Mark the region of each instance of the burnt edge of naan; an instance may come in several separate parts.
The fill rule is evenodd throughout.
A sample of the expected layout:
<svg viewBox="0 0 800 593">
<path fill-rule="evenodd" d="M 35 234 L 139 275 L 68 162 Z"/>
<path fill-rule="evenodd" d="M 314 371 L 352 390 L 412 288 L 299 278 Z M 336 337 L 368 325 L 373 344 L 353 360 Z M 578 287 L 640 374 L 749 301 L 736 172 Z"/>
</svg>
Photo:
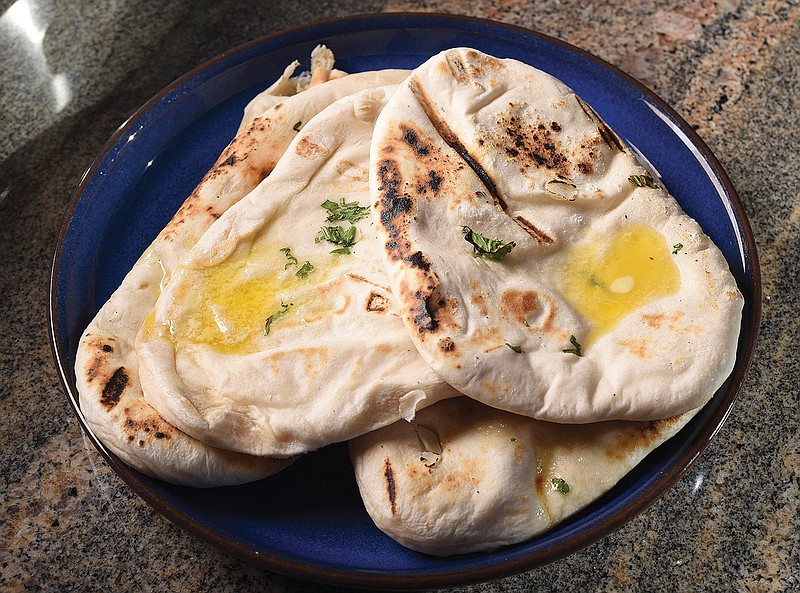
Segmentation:
<svg viewBox="0 0 800 593">
<path fill-rule="evenodd" d="M 639 428 L 634 433 L 624 432 L 620 433 L 613 444 L 606 448 L 605 452 L 608 458 L 624 459 L 632 452 L 640 448 L 645 449 L 651 449 L 653 443 L 663 440 L 665 436 L 669 434 L 682 424 L 682 419 L 685 414 L 679 414 L 670 417 L 637 423 Z"/>
<path fill-rule="evenodd" d="M 108 413 L 117 406 L 129 384 L 129 372 L 123 365 L 116 366 L 110 361 L 115 352 L 114 344 L 115 340 L 111 338 L 105 339 L 101 336 L 89 333 L 83 338 L 83 346 L 87 352 L 92 352 L 82 370 L 83 376 L 87 384 L 95 383 L 97 386 L 94 392 L 97 396 L 99 402 Z"/>
<path fill-rule="evenodd" d="M 385 248 L 391 260 L 401 263 L 418 276 L 417 290 L 407 289 L 407 285 L 401 286 L 397 297 L 410 313 L 409 318 L 421 339 L 426 333 L 435 333 L 443 326 L 454 326 L 454 309 L 457 305 L 454 299 L 446 300 L 438 291 L 440 282 L 425 254 L 420 251 L 412 251 L 407 229 L 412 221 L 415 204 L 414 200 L 410 195 L 400 193 L 400 187 L 404 184 L 398 163 L 390 156 L 386 156 L 380 162 L 378 167 L 379 185 L 378 190 L 379 198 L 376 206 L 380 214 L 380 221 L 390 238 L 385 244 Z M 429 154 L 427 146 L 419 144 L 417 135 L 406 130 L 403 135 L 403 140 L 417 152 L 421 151 L 425 155 Z M 394 149 L 390 146 L 383 149 L 384 155 L 391 155 Z M 441 182 L 436 182 L 436 192 Z"/>
<path fill-rule="evenodd" d="M 379 212 L 380 222 L 388 235 L 385 248 L 391 260 L 405 264 L 408 268 L 416 270 L 424 276 L 419 284 L 424 287 L 412 292 L 402 291 L 398 296 L 411 313 L 411 320 L 419 334 L 436 331 L 439 327 L 433 295 L 439 281 L 430 268 L 430 262 L 421 251 L 411 252 L 411 245 L 407 235 L 415 205 L 412 197 L 401 192 L 403 181 L 399 165 L 391 155 L 394 149 L 390 146 L 383 149 L 384 157 L 379 161 L 378 168 L 379 185 L 376 206 Z M 428 155 L 430 147 L 420 143 L 416 133 L 407 129 L 402 138 L 417 154 Z"/>
<path fill-rule="evenodd" d="M 458 307 L 457 299 L 443 297 L 439 291 L 440 282 L 427 256 L 421 251 L 412 249 L 408 231 L 414 219 L 417 199 L 429 199 L 440 194 L 448 176 L 452 174 L 453 164 L 444 156 L 440 147 L 420 129 L 407 122 L 401 122 L 396 132 L 379 150 L 380 158 L 377 163 L 377 176 L 378 180 L 377 197 L 374 207 L 379 214 L 379 220 L 389 238 L 384 245 L 390 260 L 406 267 L 416 278 L 414 282 L 402 285 L 395 295 L 409 313 L 407 317 L 420 338 L 424 340 L 426 334 L 434 334 L 448 328 L 456 327 L 455 313 Z M 398 160 L 401 153 L 410 150 L 421 166 L 420 173 L 412 179 L 405 179 Z M 404 186 L 414 188 L 415 193 L 411 194 L 403 191 Z M 457 163 L 456 169 L 463 168 L 463 164 Z"/>
<path fill-rule="evenodd" d="M 84 377 L 87 384 L 95 384 L 94 388 L 83 396 L 93 395 L 106 413 L 116 423 L 128 443 L 136 442 L 142 448 L 152 440 L 171 439 L 177 430 L 150 407 L 137 399 L 131 400 L 127 395 L 136 380 L 126 367 L 113 362 L 112 358 L 115 354 L 115 340 L 88 332 L 83 341 L 85 349 L 92 353 L 84 367 Z"/>
<path fill-rule="evenodd" d="M 262 137 L 272 123 L 269 117 L 258 117 L 246 129 L 235 137 L 222 152 L 212 168 L 204 175 L 202 179 L 161 232 L 161 236 L 164 241 L 174 240 L 180 226 L 189 218 L 197 216 L 199 211 L 210 218 L 212 222 L 222 215 L 222 211 L 217 208 L 202 195 L 202 190 L 217 178 L 238 174 L 251 179 L 256 183 L 270 174 L 277 163 L 275 158 L 256 166 L 247 163 L 248 159 L 259 147 Z"/>
</svg>

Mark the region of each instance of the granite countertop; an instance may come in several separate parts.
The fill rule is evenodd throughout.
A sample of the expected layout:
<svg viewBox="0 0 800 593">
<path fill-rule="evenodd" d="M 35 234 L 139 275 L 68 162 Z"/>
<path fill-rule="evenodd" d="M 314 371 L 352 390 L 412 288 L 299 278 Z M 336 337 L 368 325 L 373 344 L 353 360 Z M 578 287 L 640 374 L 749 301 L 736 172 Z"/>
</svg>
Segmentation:
<svg viewBox="0 0 800 593">
<path fill-rule="evenodd" d="M 739 193 L 755 234 L 763 273 L 763 322 L 755 360 L 737 405 L 708 450 L 661 500 L 617 532 L 573 555 L 536 570 L 458 591 L 661 591 L 686 590 L 787 591 L 800 589 L 800 519 L 800 455 L 797 338 L 800 333 L 800 199 L 798 139 L 800 132 L 800 7 L 796 0 L 663 0 L 633 3 L 566 0 L 498 0 L 406 2 L 373 0 L 269 3 L 112 1 L 104 3 L 21 0 L 0 3 L 0 209 L 2 336 L 0 410 L 0 591 L 121 591 L 125 590 L 311 592 L 332 589 L 261 570 L 215 549 L 174 526 L 135 495 L 108 466 L 83 433 L 59 383 L 48 340 L 48 278 L 54 243 L 69 198 L 89 164 L 117 127 L 156 92 L 200 63 L 248 40 L 315 20 L 351 14 L 390 11 L 429 11 L 477 16 L 531 28 L 581 47 L 618 66 L 650 87 L 693 125 L 719 159 Z"/>
</svg>

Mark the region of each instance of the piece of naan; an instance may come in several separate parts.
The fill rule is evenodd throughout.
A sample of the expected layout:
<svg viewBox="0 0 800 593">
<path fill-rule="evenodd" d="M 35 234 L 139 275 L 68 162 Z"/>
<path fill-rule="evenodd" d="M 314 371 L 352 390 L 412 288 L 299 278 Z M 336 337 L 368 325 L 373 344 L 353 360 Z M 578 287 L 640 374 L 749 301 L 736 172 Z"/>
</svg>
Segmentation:
<svg viewBox="0 0 800 593">
<path fill-rule="evenodd" d="M 380 115 L 374 135 L 371 166 L 373 201 L 387 274 L 410 335 L 425 360 L 445 380 L 465 394 L 492 406 L 550 422 L 584 423 L 613 419 L 644 420 L 670 417 L 696 408 L 711 398 L 733 368 L 744 300 L 721 252 L 591 107 L 555 78 L 520 62 L 495 58 L 472 49 L 460 48 L 441 52 L 413 71 Z"/>
<path fill-rule="evenodd" d="M 679 431 L 696 413 L 696 409 L 677 417 L 650 422 L 611 421 L 579 425 L 563 425 L 544 422 L 498 410 L 464 396 L 443 401 L 420 411 L 412 422 L 402 421 L 350 441 L 349 449 L 358 485 L 366 509 L 378 528 L 401 544 L 416 551 L 439 556 L 488 551 L 507 545 L 522 542 L 542 533 L 582 509 L 605 493 L 653 450 Z"/>
<path fill-rule="evenodd" d="M 306 124 L 266 180 L 219 218 L 199 240 L 184 263 L 166 285 L 136 343 L 145 399 L 171 424 L 210 445 L 255 455 L 284 456 L 308 452 L 333 442 L 343 441 L 403 418 L 412 418 L 416 410 L 455 393 L 421 360 L 393 306 L 393 298 L 380 262 L 380 249 L 369 212 L 368 162 L 373 123 L 397 85 L 370 89 L 335 102 Z"/>
<path fill-rule="evenodd" d="M 293 96 L 321 83 L 346 76 L 347 73 L 334 68 L 335 57 L 332 51 L 324 45 L 318 45 L 311 53 L 310 68 L 295 75 L 296 70 L 300 67 L 300 62 L 296 60 L 287 66 L 281 76 L 271 85 L 248 102 L 244 109 L 243 116 L 237 134 L 244 130 L 257 118 L 261 116 L 281 101 L 283 97 Z"/>
<path fill-rule="evenodd" d="M 221 214 L 254 188 L 269 174 L 288 145 L 298 134 L 294 130 L 337 99 L 369 87 L 402 80 L 407 72 L 388 70 L 354 75 L 309 87 L 300 94 L 280 98 L 273 107 L 256 118 L 232 140 L 190 196 L 142 256 L 85 330 L 77 348 L 75 369 L 80 408 L 89 426 L 104 446 L 125 462 L 142 472 L 174 483 L 198 486 L 214 486 L 247 482 L 267 476 L 286 466 L 289 460 L 264 459 L 221 450 L 198 441 L 170 425 L 144 400 L 139 379 L 139 366 L 134 347 L 136 335 L 155 304 L 163 285 L 197 240 Z M 288 92 L 281 86 L 266 92 Z"/>
</svg>

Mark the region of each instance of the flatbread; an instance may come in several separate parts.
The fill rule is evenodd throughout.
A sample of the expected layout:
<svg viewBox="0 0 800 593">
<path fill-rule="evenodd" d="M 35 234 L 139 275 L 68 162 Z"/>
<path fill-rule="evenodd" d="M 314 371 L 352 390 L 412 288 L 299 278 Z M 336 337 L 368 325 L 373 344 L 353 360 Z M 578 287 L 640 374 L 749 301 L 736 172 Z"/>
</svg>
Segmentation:
<svg viewBox="0 0 800 593">
<path fill-rule="evenodd" d="M 200 183 L 97 314 L 83 334 L 76 355 L 76 379 L 81 410 L 89 426 L 106 447 L 131 466 L 147 474 L 175 483 L 198 486 L 211 486 L 247 482 L 267 476 L 286 466 L 289 460 L 259 459 L 211 447 L 170 426 L 143 399 L 134 344 L 136 335 L 153 307 L 164 284 L 203 232 L 226 210 L 254 188 L 272 169 L 291 141 L 296 137 L 295 124 L 304 122 L 337 99 L 377 84 L 401 80 L 406 72 L 392 70 L 353 75 L 315 86 L 293 97 L 284 97 L 271 109 L 256 119 L 232 140 Z"/>
<path fill-rule="evenodd" d="M 443 401 L 421 411 L 411 423 L 402 421 L 349 442 L 349 448 L 358 486 L 367 511 L 377 527 L 404 546 L 420 552 L 440 556 L 489 551 L 537 536 L 590 504 L 606 492 L 659 445 L 678 432 L 696 414 L 696 410 L 674 418 L 650 422 L 613 421 L 581 425 L 561 425 L 539 421 L 491 408 L 464 396 Z"/>
<path fill-rule="evenodd" d="M 714 394 L 734 367 L 743 298 L 721 252 L 591 107 L 555 78 L 517 61 L 497 59 L 470 48 L 444 51 L 413 71 L 381 114 L 374 133 L 371 167 L 373 204 L 384 249 L 384 263 L 408 331 L 424 359 L 445 380 L 465 394 L 487 404 L 541 420 L 582 424 L 611 419 L 646 420 L 671 417 L 702 405 Z"/>
<path fill-rule="evenodd" d="M 396 86 L 373 88 L 335 102 L 306 124 L 266 180 L 218 219 L 191 250 L 185 263 L 166 285 L 136 343 L 145 398 L 170 423 L 210 445 L 255 455 L 284 456 L 307 452 L 414 415 L 416 409 L 455 393 L 422 362 L 392 304 L 393 299 L 380 263 L 380 250 L 369 213 L 368 161 L 373 122 Z M 324 203 L 362 205 L 361 220 L 330 222 Z M 353 229 L 355 244 L 349 249 L 321 239 L 321 228 Z"/>
<path fill-rule="evenodd" d="M 293 96 L 321 83 L 346 76 L 347 73 L 334 68 L 335 58 L 333 52 L 324 45 L 318 45 L 311 53 L 311 61 L 309 70 L 303 71 L 296 75 L 296 71 L 301 65 L 297 59 L 286 67 L 282 75 L 272 84 L 248 102 L 244 109 L 244 113 L 237 134 L 250 125 L 256 118 L 260 117 L 286 97 Z"/>
</svg>

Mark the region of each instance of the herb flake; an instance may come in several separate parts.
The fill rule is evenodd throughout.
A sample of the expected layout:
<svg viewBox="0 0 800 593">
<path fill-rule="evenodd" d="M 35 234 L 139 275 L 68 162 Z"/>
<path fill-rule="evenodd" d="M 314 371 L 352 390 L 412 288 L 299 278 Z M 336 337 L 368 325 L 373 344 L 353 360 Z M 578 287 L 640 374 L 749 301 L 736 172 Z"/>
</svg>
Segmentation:
<svg viewBox="0 0 800 593">
<path fill-rule="evenodd" d="M 567 349 L 563 349 L 561 352 L 574 354 L 579 357 L 583 356 L 582 351 L 582 347 L 580 343 L 579 343 L 574 335 L 571 335 L 570 342 L 573 346 L 573 348 Z"/>
<path fill-rule="evenodd" d="M 294 130 L 292 131 L 299 132 L 300 130 L 302 125 L 302 121 L 297 121 L 294 125 L 292 129 Z"/>
<path fill-rule="evenodd" d="M 350 248 L 355 244 L 356 227 L 352 225 L 346 228 L 341 226 L 326 226 L 322 227 L 318 235 L 315 239 L 316 244 L 322 241 L 327 241 L 335 245 L 340 245 L 340 248 L 332 250 L 330 253 L 341 254 L 351 254 Z"/>
<path fill-rule="evenodd" d="M 633 185 L 637 187 L 644 187 L 652 189 L 658 189 L 659 185 L 655 181 L 649 174 L 645 174 L 641 175 L 632 175 L 628 177 L 628 181 Z"/>
<path fill-rule="evenodd" d="M 677 244 L 673 245 L 673 249 L 672 254 L 678 254 L 679 251 L 683 248 L 683 244 L 681 243 L 675 243 Z"/>
<path fill-rule="evenodd" d="M 523 352 L 521 346 L 517 345 L 512 345 L 508 343 L 504 344 L 513 351 L 519 354 Z"/>
<path fill-rule="evenodd" d="M 462 232 L 466 241 L 473 246 L 473 255 L 481 258 L 499 260 L 508 255 L 517 244 L 513 241 L 505 243 L 502 240 L 489 238 L 475 232 L 469 226 L 462 226 Z"/>
<path fill-rule="evenodd" d="M 307 261 L 296 271 L 295 275 L 303 279 L 307 278 L 310 273 L 314 270 L 314 266 L 308 261 Z"/>
<path fill-rule="evenodd" d="M 293 265 L 298 265 L 298 260 L 291 252 L 291 248 L 287 247 L 279 249 L 283 252 L 288 261 L 283 269 L 286 270 Z"/>
<path fill-rule="evenodd" d="M 332 222 L 346 220 L 353 224 L 368 216 L 370 211 L 369 207 L 362 206 L 357 202 L 346 202 L 345 198 L 341 198 L 339 203 L 330 200 L 326 200 L 321 206 L 329 212 L 326 222 Z"/>
<path fill-rule="evenodd" d="M 269 335 L 272 324 L 278 319 L 287 313 L 288 309 L 292 306 L 292 303 L 287 304 L 281 301 L 280 309 L 266 318 L 265 322 L 264 331 L 264 336 Z"/>
<path fill-rule="evenodd" d="M 551 484 L 553 489 L 564 494 L 569 494 L 570 488 L 567 482 L 562 478 L 551 478 Z"/>
</svg>

